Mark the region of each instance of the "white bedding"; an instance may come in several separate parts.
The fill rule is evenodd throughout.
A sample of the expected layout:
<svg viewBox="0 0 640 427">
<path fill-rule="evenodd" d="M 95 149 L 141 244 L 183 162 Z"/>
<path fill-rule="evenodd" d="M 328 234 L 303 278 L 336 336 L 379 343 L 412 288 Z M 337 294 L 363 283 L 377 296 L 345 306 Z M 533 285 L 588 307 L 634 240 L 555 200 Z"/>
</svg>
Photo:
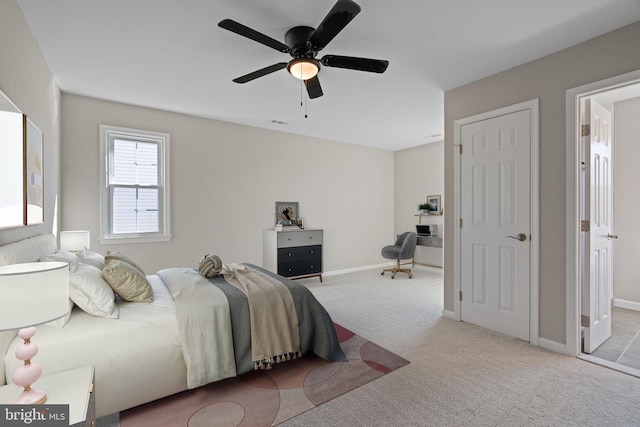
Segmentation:
<svg viewBox="0 0 640 427">
<path fill-rule="evenodd" d="M 70 320 L 64 328 L 43 325 L 38 327 L 33 340 L 41 348 L 34 360 L 42 365 L 44 375 L 90 364 L 95 366 L 96 413 L 98 417 L 107 415 L 187 389 L 186 369 L 179 337 L 174 302 L 162 280 L 156 274 L 148 277 L 154 289 L 154 302 L 148 303 L 117 302 L 120 312 L 119 319 L 100 318 L 90 315 L 75 307 Z M 15 349 L 21 340 L 15 338 L 5 358 L 7 382 L 12 382 L 10 378 L 14 369 L 22 363 L 13 356 Z M 140 387 L 122 387 L 128 383 L 144 384 L 144 393 L 140 393 Z"/>
<path fill-rule="evenodd" d="M 253 368 L 251 346 L 252 338 L 247 297 L 238 289 L 221 278 L 211 283 L 197 280 L 185 285 L 184 292 L 197 300 L 202 294 L 191 293 L 189 286 L 204 286 L 206 295 L 222 290 L 229 302 L 213 299 L 207 310 L 220 309 L 222 305 L 229 305 L 207 322 L 203 313 L 206 309 L 190 303 L 188 298 L 176 305 L 167 285 L 159 275 L 148 275 L 148 279 L 153 289 L 154 297 L 153 302 L 128 302 L 117 299 L 119 318 L 96 317 L 75 306 L 67 324 L 63 328 L 48 324 L 39 326 L 33 340 L 41 349 L 33 360 L 42 366 L 44 376 L 87 365 L 95 365 L 95 396 L 97 417 L 109 415 L 183 391 L 188 389 L 186 354 L 194 371 L 195 379 L 191 385 L 200 381 L 206 382 L 249 371 Z M 283 283 L 288 287 L 294 301 L 298 319 L 302 353 L 312 352 L 327 360 L 340 361 L 346 358 L 339 344 L 333 323 L 327 312 L 306 288 L 289 281 Z M 56 250 L 54 235 L 42 235 L 0 246 L 0 265 L 39 261 L 41 257 L 54 254 Z M 12 373 L 22 362 L 14 357 L 15 349 L 21 342 L 14 331 L 0 332 L 0 357 L 4 358 L 0 368 L 0 385 L 11 380 Z M 190 350 L 181 344 L 192 342 L 209 348 Z M 192 358 L 192 354 L 202 351 L 204 355 L 215 355 L 209 360 Z M 204 374 L 214 373 L 212 379 L 197 370 L 212 363 L 213 367 Z M 183 290 L 176 284 L 172 289 L 179 295 Z M 182 336 L 178 325 L 187 319 L 182 328 Z M 185 317 L 180 314 L 184 309 L 188 312 Z M 253 266 L 267 275 L 266 270 Z M 233 333 L 229 333 L 229 322 Z"/>
</svg>

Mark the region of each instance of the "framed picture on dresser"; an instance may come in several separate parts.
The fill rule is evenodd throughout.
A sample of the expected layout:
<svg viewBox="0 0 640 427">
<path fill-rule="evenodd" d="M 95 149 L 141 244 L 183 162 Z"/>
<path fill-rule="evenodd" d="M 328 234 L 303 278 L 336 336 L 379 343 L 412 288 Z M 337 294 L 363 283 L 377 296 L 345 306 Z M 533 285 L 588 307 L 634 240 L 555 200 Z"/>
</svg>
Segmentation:
<svg viewBox="0 0 640 427">
<path fill-rule="evenodd" d="M 298 202 L 275 202 L 275 223 L 285 225 L 297 225 L 296 220 L 299 216 L 299 206 Z"/>
</svg>

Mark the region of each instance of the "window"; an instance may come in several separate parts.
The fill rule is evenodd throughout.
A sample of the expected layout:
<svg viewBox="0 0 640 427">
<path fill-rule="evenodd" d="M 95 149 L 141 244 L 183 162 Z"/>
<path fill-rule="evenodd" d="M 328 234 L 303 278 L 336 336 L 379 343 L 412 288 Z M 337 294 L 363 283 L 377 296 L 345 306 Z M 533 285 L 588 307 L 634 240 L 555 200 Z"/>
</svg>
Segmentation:
<svg viewBox="0 0 640 427">
<path fill-rule="evenodd" d="M 100 125 L 101 160 L 101 213 L 102 243 L 142 242 L 165 241 L 170 239 L 169 185 L 168 170 L 169 134 Z"/>
</svg>

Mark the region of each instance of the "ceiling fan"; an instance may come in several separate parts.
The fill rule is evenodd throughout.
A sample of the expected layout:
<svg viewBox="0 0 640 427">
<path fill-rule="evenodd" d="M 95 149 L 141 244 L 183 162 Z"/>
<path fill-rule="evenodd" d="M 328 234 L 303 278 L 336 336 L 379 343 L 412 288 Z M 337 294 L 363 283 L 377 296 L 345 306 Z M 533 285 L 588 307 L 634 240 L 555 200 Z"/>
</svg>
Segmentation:
<svg viewBox="0 0 640 427">
<path fill-rule="evenodd" d="M 281 62 L 258 70 L 234 79 L 235 83 L 245 83 L 255 79 L 285 68 L 295 77 L 304 81 L 310 99 L 321 97 L 323 92 L 317 75 L 321 66 L 341 68 L 378 73 L 383 73 L 388 65 L 388 61 L 384 60 L 334 55 L 325 55 L 320 59 L 316 59 L 318 52 L 324 48 L 361 10 L 360 6 L 351 0 L 338 0 L 317 28 L 302 26 L 297 26 L 288 30 L 285 35 L 285 43 L 281 42 L 230 19 L 225 19 L 219 22 L 218 26 L 284 53 L 290 54 L 293 59 L 288 62 Z"/>
</svg>

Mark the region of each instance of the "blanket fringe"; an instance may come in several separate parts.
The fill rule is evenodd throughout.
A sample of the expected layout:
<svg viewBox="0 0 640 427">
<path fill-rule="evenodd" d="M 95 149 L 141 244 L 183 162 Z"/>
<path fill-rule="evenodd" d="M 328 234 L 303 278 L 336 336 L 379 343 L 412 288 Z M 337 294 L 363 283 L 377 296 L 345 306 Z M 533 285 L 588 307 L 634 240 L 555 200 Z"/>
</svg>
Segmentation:
<svg viewBox="0 0 640 427">
<path fill-rule="evenodd" d="M 303 356 L 299 350 L 295 352 L 290 352 L 274 356 L 272 356 L 259 360 L 253 362 L 254 366 L 254 370 L 270 370 L 274 364 L 296 359 Z"/>
</svg>

